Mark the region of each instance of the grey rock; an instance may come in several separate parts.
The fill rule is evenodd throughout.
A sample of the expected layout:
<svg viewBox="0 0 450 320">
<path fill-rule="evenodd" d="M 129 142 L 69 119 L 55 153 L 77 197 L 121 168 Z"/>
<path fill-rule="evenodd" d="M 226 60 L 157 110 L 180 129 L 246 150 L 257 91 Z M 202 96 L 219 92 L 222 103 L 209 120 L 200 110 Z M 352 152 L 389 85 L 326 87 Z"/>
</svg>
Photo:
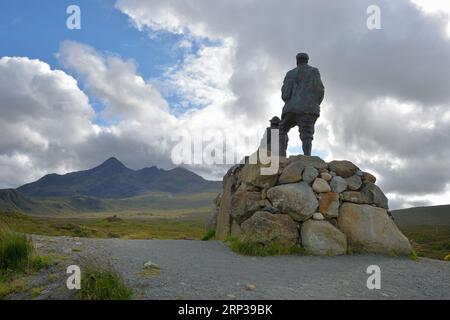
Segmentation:
<svg viewBox="0 0 450 320">
<path fill-rule="evenodd" d="M 261 209 L 260 203 L 261 199 L 261 192 L 249 192 L 239 189 L 232 195 L 231 202 L 230 213 L 232 217 L 237 223 L 242 224 L 242 222 L 251 217 L 252 213 L 253 214 Z"/>
<path fill-rule="evenodd" d="M 273 214 L 279 214 L 282 212 L 279 209 L 274 207 L 270 205 L 271 206 L 266 206 L 260 211 L 265 211 L 270 213 Z"/>
<path fill-rule="evenodd" d="M 346 191 L 341 194 L 342 200 L 345 202 L 349 202 L 357 204 L 367 204 L 365 198 L 362 194 L 362 193 L 354 191 Z"/>
<path fill-rule="evenodd" d="M 326 193 L 331 192 L 331 189 L 329 184 L 328 183 L 328 182 L 321 178 L 316 178 L 316 179 L 313 184 L 313 190 L 318 193 Z"/>
<path fill-rule="evenodd" d="M 324 172 L 320 174 L 320 177 L 326 181 L 328 182 L 331 181 L 331 180 L 333 177 L 330 173 L 326 172 Z"/>
<path fill-rule="evenodd" d="M 301 183 L 283 185 L 272 188 L 268 191 L 268 197 L 274 207 L 278 208 L 281 212 L 290 216 L 296 221 L 301 222 L 310 218 L 316 211 L 318 207 L 318 201 L 311 187 L 307 183 L 302 181 Z"/>
<path fill-rule="evenodd" d="M 237 180 L 235 176 L 232 175 L 224 178 L 224 188 L 222 196 L 218 215 L 217 219 L 216 236 L 216 240 L 226 240 L 230 234 L 231 230 L 231 204 L 232 196 Z"/>
<path fill-rule="evenodd" d="M 278 183 L 281 184 L 296 183 L 302 180 L 302 174 L 305 167 L 304 166 L 301 162 L 297 161 L 290 164 L 283 170 Z"/>
<path fill-rule="evenodd" d="M 315 214 L 314 212 L 313 218 L 312 216 L 313 220 L 321 221 L 325 220 L 324 216 L 321 213 L 317 212 Z"/>
<path fill-rule="evenodd" d="M 308 253 L 316 255 L 341 255 L 347 253 L 347 242 L 346 237 L 342 232 L 326 221 L 319 221 L 309 220 L 302 224 L 301 233 L 302 245 Z"/>
<path fill-rule="evenodd" d="M 359 205 L 351 203 L 344 203 L 341 207 L 338 222 L 339 229 L 347 235 L 348 242 L 352 249 L 362 250 L 363 252 L 376 253 L 408 255 L 413 251 L 408 240 L 401 232 L 390 218 L 385 209 L 375 207 L 368 205 Z"/>
<path fill-rule="evenodd" d="M 340 193 L 345 191 L 346 189 L 347 191 L 347 181 L 343 178 L 339 176 L 337 176 L 333 178 L 330 184 L 332 191 L 336 193 Z"/>
<path fill-rule="evenodd" d="M 155 269 L 159 270 L 160 268 L 160 266 L 155 263 L 151 262 L 153 261 L 149 261 L 145 263 L 144 262 L 143 268 L 146 269 Z"/>
<path fill-rule="evenodd" d="M 242 169 L 240 176 L 240 181 L 244 184 L 260 188 L 261 189 L 266 188 L 270 188 L 276 185 L 278 180 L 278 172 L 271 175 L 262 175 L 261 172 L 262 168 L 269 167 L 271 164 L 265 165 L 258 162 L 257 164 L 252 164 L 246 163 Z"/>
<path fill-rule="evenodd" d="M 303 181 L 309 184 L 313 183 L 314 180 L 318 177 L 319 173 L 317 169 L 311 166 L 308 166 L 304 169 L 303 174 Z"/>
<path fill-rule="evenodd" d="M 306 167 L 311 166 L 319 170 L 327 169 L 328 168 L 328 164 L 323 160 L 320 157 L 314 156 L 311 157 L 302 155 L 298 155 L 294 156 L 289 157 L 289 163 L 298 162 L 304 167 Z"/>
<path fill-rule="evenodd" d="M 349 178 L 346 179 L 348 187 L 348 189 L 352 191 L 356 191 L 360 189 L 362 185 L 362 179 L 358 175 L 354 175 Z"/>
<path fill-rule="evenodd" d="M 363 172 L 363 174 L 362 179 L 364 183 L 371 183 L 375 184 L 377 180 L 375 176 L 370 173 L 366 172 Z"/>
<path fill-rule="evenodd" d="M 365 185 L 361 191 L 366 203 L 376 205 L 376 206 L 381 208 L 388 209 L 389 207 L 388 203 L 388 199 L 381 189 L 377 186 L 375 184 L 369 183 Z"/>
<path fill-rule="evenodd" d="M 319 212 L 320 212 L 327 218 L 334 218 L 338 217 L 340 204 L 339 193 L 329 192 L 329 193 L 323 194 L 321 195 L 319 203 Z"/>
<path fill-rule="evenodd" d="M 333 161 L 329 163 L 329 169 L 334 172 L 339 176 L 343 177 L 344 178 L 348 178 L 356 174 L 359 169 L 356 165 L 349 161 L 343 160 L 345 161 Z"/>
<path fill-rule="evenodd" d="M 271 214 L 267 212 L 256 212 L 252 217 L 244 222 L 241 226 L 242 231 L 240 237 L 241 240 L 251 242 L 263 244 L 274 244 L 289 247 L 291 247 L 299 244 L 299 235 L 297 225 L 288 215 L 282 214 Z"/>
</svg>

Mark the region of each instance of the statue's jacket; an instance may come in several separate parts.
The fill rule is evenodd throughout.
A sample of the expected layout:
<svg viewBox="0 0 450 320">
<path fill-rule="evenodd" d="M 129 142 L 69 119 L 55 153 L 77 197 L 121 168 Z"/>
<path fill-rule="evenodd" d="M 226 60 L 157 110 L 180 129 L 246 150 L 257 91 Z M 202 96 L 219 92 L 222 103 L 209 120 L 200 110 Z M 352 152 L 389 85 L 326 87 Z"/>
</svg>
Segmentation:
<svg viewBox="0 0 450 320">
<path fill-rule="evenodd" d="M 316 68 L 306 64 L 300 64 L 298 67 L 288 72 L 285 78 L 282 89 L 282 98 L 285 103 L 283 110 L 283 114 L 289 112 L 301 114 L 302 113 L 311 113 L 320 115 L 320 105 L 324 98 L 324 86 L 322 82 L 319 70 Z"/>
</svg>

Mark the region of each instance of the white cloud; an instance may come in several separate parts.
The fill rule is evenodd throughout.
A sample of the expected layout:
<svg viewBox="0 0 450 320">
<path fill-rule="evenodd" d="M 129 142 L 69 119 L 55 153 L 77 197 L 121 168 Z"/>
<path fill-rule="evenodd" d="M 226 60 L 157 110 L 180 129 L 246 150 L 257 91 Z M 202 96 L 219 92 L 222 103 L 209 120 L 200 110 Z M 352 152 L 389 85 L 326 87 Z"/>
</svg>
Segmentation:
<svg viewBox="0 0 450 320">
<path fill-rule="evenodd" d="M 20 58 L 2 57 L 0 61 L 0 126 L 2 134 L 0 136 L 0 180 L 1 187 L 9 187 L 38 178 L 50 168 L 57 171 L 72 169 L 80 163 L 78 157 L 73 147 L 85 142 L 93 132 L 91 121 L 94 116 L 94 112 L 89 104 L 88 98 L 78 87 L 76 80 L 61 71 L 51 70 L 48 64 L 39 61 L 26 58 Z"/>
</svg>

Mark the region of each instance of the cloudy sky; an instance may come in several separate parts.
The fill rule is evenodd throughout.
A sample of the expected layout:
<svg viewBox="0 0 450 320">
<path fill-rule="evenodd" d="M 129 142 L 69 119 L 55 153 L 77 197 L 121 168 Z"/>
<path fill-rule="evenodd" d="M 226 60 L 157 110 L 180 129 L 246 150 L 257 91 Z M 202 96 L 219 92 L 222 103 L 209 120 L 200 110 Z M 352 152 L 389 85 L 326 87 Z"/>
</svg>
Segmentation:
<svg viewBox="0 0 450 320">
<path fill-rule="evenodd" d="M 0 188 L 16 187 L 52 172 L 62 173 L 93 167 L 113 155 L 134 169 L 155 165 L 164 168 L 172 168 L 174 160 L 180 159 L 175 151 L 181 138 L 201 136 L 216 147 L 225 142 L 238 158 L 253 151 L 255 142 L 272 116 L 281 114 L 280 86 L 287 71 L 295 67 L 295 53 L 305 51 L 311 55 L 311 64 L 320 68 L 326 91 L 313 152 L 327 160 L 347 159 L 378 176 L 380 186 L 389 194 L 392 208 L 450 203 L 450 3 L 446 0 L 367 0 L 320 1 L 316 0 L 154 0 L 14 1 L 0 0 Z M 225 169 L 201 161 L 188 167 L 207 178 L 220 179 Z M 81 30 L 68 30 L 66 7 L 73 4 L 81 8 Z M 381 30 L 367 29 L 367 7 L 377 5 L 381 10 Z M 297 133 L 292 131 L 290 153 L 300 153 L 300 146 Z"/>
</svg>

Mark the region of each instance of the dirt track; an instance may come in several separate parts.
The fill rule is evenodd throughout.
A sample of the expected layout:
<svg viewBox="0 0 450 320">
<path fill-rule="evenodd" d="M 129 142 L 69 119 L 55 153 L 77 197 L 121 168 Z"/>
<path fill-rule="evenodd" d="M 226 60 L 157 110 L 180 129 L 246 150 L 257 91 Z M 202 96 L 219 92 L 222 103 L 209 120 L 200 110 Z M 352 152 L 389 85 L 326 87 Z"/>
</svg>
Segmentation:
<svg viewBox="0 0 450 320">
<path fill-rule="evenodd" d="M 110 260 L 136 292 L 135 299 L 450 299 L 450 263 L 426 259 L 415 261 L 408 258 L 400 258 L 370 255 L 360 255 L 332 257 L 293 256 L 271 257 L 243 257 L 232 252 L 221 242 L 179 241 L 159 241 L 106 240 L 34 237 L 42 251 L 52 250 L 71 257 L 59 263 L 61 269 L 77 260 L 81 256 L 102 256 Z M 366 283 L 368 276 L 365 271 L 369 265 L 378 265 L 381 269 L 381 290 L 367 290 Z M 143 264 L 148 261 L 152 261 L 161 267 L 160 275 L 155 277 L 142 276 Z M 39 298 L 56 299 L 70 296 L 62 285 L 58 290 L 46 289 Z M 250 284 L 256 288 L 246 288 Z M 54 283 L 53 288 L 59 285 Z"/>
</svg>

